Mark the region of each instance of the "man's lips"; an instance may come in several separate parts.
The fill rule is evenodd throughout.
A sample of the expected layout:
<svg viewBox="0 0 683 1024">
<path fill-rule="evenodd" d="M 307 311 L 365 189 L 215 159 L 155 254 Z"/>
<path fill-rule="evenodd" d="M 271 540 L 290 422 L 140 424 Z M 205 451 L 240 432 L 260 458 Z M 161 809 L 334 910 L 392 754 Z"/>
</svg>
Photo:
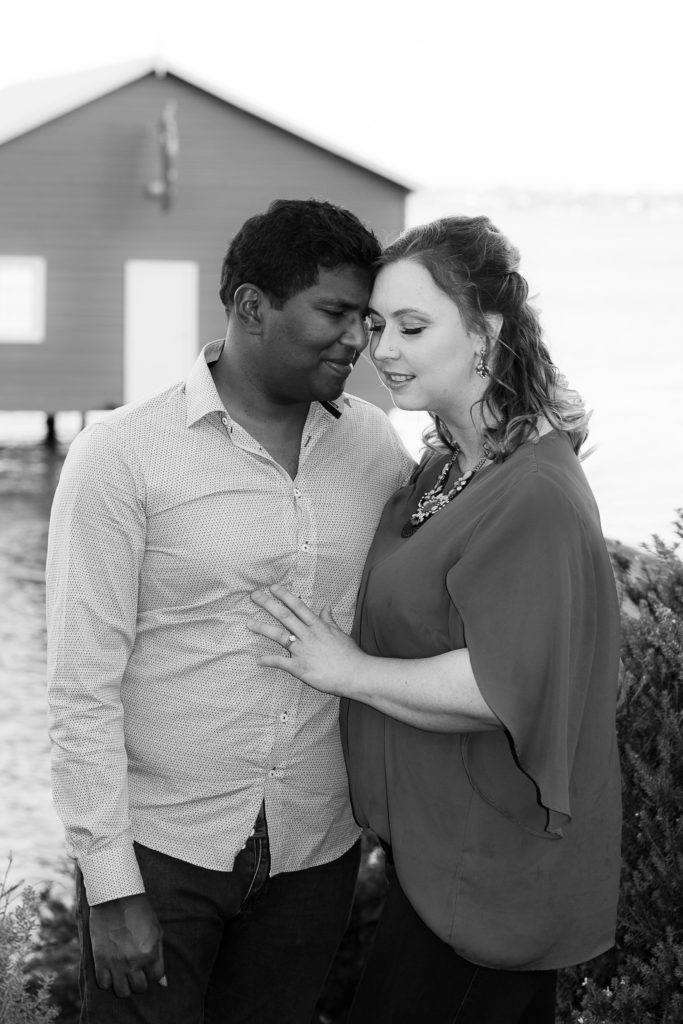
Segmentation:
<svg viewBox="0 0 683 1024">
<path fill-rule="evenodd" d="M 338 360 L 326 359 L 322 361 L 336 374 L 345 378 L 351 372 L 353 365 L 351 361 L 347 359 L 343 360 Z"/>
</svg>

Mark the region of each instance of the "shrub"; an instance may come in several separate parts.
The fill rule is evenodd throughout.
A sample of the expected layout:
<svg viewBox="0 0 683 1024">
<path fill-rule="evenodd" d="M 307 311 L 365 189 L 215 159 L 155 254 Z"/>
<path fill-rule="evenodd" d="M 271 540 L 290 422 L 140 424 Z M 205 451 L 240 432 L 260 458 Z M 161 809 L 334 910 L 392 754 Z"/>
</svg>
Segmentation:
<svg viewBox="0 0 683 1024">
<path fill-rule="evenodd" d="M 31 977 L 26 972 L 26 966 L 35 941 L 35 933 L 39 923 L 39 897 L 30 887 L 25 887 L 19 896 L 16 886 L 7 888 L 7 872 L 0 886 L 0 1024 L 49 1024 L 56 1019 L 57 1012 L 50 1004 L 50 977 L 39 973 Z"/>
<path fill-rule="evenodd" d="M 655 538 L 646 563 L 638 568 L 622 553 L 615 563 L 618 582 L 626 603 L 639 611 L 623 616 L 622 658 L 624 673 L 617 719 L 623 778 L 624 826 L 622 849 L 623 864 L 616 948 L 589 964 L 562 973 L 560 985 L 560 1020 L 588 1024 L 679 1024 L 683 1019 L 683 566 L 676 549 Z M 676 532 L 683 539 L 683 511 L 679 511 Z"/>
<path fill-rule="evenodd" d="M 370 833 L 364 833 L 362 840 L 362 857 L 349 924 L 338 950 L 319 1001 L 312 1024 L 343 1024 L 359 981 L 361 972 L 368 957 L 376 925 L 382 910 L 387 885 L 384 870 L 384 854 L 377 840 Z"/>
<path fill-rule="evenodd" d="M 78 1024 L 80 1013 L 80 996 L 78 988 L 79 946 L 74 905 L 71 899 L 67 902 L 56 894 L 53 885 L 49 884 L 38 890 L 39 937 L 32 953 L 28 958 L 26 969 L 32 978 L 47 974 L 51 975 L 50 998 L 58 1012 L 57 1024 Z"/>
</svg>

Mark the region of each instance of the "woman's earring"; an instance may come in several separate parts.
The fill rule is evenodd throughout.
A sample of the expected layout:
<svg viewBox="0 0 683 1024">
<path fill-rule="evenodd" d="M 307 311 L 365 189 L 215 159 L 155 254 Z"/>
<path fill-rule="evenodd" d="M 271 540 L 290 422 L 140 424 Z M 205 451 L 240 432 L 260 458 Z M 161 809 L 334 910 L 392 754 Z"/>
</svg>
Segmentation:
<svg viewBox="0 0 683 1024">
<path fill-rule="evenodd" d="M 485 360 L 486 352 L 483 348 L 480 353 L 480 358 L 475 368 L 477 375 L 484 379 L 488 377 L 490 372 L 488 365 Z"/>
</svg>

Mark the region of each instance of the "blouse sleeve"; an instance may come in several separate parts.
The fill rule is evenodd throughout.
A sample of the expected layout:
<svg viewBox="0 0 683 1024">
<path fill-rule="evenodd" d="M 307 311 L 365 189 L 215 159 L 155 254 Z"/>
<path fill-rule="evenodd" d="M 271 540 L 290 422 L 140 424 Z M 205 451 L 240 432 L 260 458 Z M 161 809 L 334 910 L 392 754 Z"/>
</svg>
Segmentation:
<svg viewBox="0 0 683 1024">
<path fill-rule="evenodd" d="M 507 492 L 480 518 L 459 561 L 447 573 L 447 587 L 457 616 L 461 619 L 475 679 L 487 703 L 505 729 L 467 735 L 464 742 L 464 756 L 471 783 L 483 798 L 524 828 L 549 838 L 561 838 L 563 824 L 571 819 L 570 778 L 594 654 L 597 590 L 592 558 L 592 527 L 555 480 L 531 471 L 516 480 Z"/>
</svg>

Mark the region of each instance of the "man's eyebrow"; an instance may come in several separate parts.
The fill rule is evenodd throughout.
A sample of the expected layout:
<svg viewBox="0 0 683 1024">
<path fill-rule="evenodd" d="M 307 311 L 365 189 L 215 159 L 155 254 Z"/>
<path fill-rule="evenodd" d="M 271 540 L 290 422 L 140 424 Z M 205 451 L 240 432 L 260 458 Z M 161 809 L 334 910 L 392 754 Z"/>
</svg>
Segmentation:
<svg viewBox="0 0 683 1024">
<path fill-rule="evenodd" d="M 319 305 L 333 306 L 340 309 L 347 310 L 354 310 L 359 308 L 359 304 L 353 301 L 331 296 L 321 296 L 318 300 Z"/>
</svg>

